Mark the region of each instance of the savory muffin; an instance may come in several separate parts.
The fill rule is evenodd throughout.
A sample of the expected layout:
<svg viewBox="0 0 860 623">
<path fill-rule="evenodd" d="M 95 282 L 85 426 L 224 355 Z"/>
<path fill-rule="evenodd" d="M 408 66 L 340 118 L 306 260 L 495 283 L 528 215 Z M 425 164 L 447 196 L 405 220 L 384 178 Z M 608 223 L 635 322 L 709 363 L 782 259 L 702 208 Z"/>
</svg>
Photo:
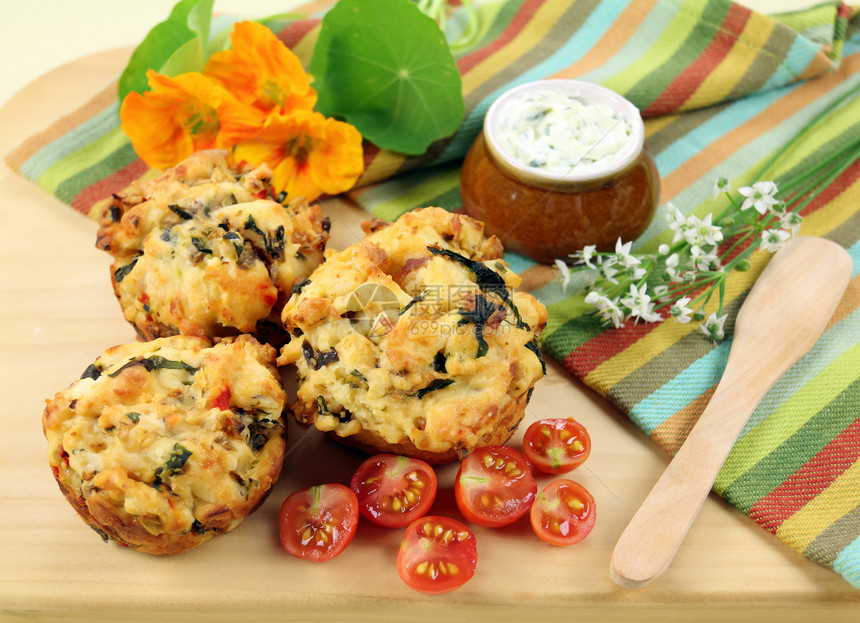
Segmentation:
<svg viewBox="0 0 860 623">
<path fill-rule="evenodd" d="M 278 343 L 281 310 L 295 284 L 306 278 L 321 261 L 330 228 L 320 209 L 299 198 L 284 206 L 271 198 L 271 171 L 265 164 L 255 168 L 229 166 L 225 150 L 199 151 L 156 179 L 135 182 L 127 191 L 115 196 L 101 214 L 96 246 L 112 255 L 111 281 L 125 317 L 145 340 L 177 334 L 212 337 L 250 333 L 263 340 Z"/>
<path fill-rule="evenodd" d="M 285 396 L 275 364 L 276 349 L 246 334 L 213 344 L 206 338 L 175 336 L 109 348 L 86 369 L 81 378 L 47 402 L 42 426 L 49 445 L 49 462 L 61 490 L 80 516 L 106 540 L 111 539 L 139 551 L 155 554 L 179 553 L 236 527 L 263 502 L 281 471 L 285 447 L 283 413 Z"/>
<path fill-rule="evenodd" d="M 293 338 L 282 350 L 277 363 L 298 366 L 298 398 L 292 408 L 298 420 L 334 434 L 341 442 L 375 452 L 393 452 L 439 463 L 458 459 L 480 445 L 504 443 L 518 426 L 535 383 L 546 373 L 537 339 L 546 322 L 546 309 L 532 295 L 514 290 L 521 281 L 503 260 L 500 240 L 484 236 L 481 222 L 434 207 L 408 212 L 391 225 L 377 219 L 364 224 L 366 238 L 340 252 L 327 252 L 326 261 L 294 289 L 298 293 L 285 305 L 281 319 Z"/>
</svg>

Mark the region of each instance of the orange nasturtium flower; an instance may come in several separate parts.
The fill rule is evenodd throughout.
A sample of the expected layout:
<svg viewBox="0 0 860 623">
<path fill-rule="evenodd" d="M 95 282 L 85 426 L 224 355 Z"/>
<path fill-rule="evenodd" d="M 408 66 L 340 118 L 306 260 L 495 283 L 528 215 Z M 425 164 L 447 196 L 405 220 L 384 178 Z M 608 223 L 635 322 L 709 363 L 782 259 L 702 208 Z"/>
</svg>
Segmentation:
<svg viewBox="0 0 860 623">
<path fill-rule="evenodd" d="M 199 150 L 225 147 L 222 137 L 223 129 L 232 133 L 260 124 L 258 115 L 254 114 L 217 82 L 198 73 L 185 73 L 172 78 L 150 70 L 146 73 L 151 90 L 143 93 L 132 92 L 123 100 L 120 110 L 121 125 L 139 157 L 150 167 L 162 169 L 172 166 Z"/>
<path fill-rule="evenodd" d="M 255 107 L 265 116 L 271 112 L 285 113 L 295 109 L 312 110 L 316 103 L 318 95 L 310 85 L 310 80 L 297 56 L 282 43 L 269 28 L 255 22 L 243 21 L 235 24 L 231 35 L 232 49 L 215 53 L 208 59 L 203 73 L 218 80 L 243 103 Z"/>
<path fill-rule="evenodd" d="M 296 110 L 287 115 L 272 114 L 259 129 L 242 137 L 235 137 L 233 155 L 234 160 L 238 162 L 244 161 L 256 165 L 265 162 L 273 169 L 273 186 L 276 193 L 287 192 L 287 199 L 303 196 L 312 201 L 323 194 L 337 194 L 352 188 L 362 173 L 364 166 L 361 134 L 350 124 L 329 118 L 316 111 Z"/>
</svg>

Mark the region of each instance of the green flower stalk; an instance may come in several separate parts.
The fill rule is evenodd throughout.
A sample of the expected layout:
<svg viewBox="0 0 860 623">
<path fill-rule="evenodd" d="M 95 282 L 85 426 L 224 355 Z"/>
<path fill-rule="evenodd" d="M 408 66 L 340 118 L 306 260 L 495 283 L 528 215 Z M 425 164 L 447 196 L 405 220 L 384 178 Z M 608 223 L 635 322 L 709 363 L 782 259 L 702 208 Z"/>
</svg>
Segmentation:
<svg viewBox="0 0 860 623">
<path fill-rule="evenodd" d="M 572 263 L 555 260 L 561 275 L 562 288 L 566 290 L 574 273 L 581 273 L 584 278 L 585 302 L 595 307 L 594 313 L 607 326 L 621 327 L 628 321 L 658 322 L 665 317 L 659 312 L 668 306 L 668 316 L 682 323 L 698 320 L 702 332 L 715 341 L 723 340 L 726 315 L 724 308 L 726 278 L 732 270 L 744 271 L 750 269 L 750 257 L 755 250 L 764 250 L 774 253 L 799 232 L 802 222 L 801 210 L 853 163 L 860 158 L 860 137 L 852 137 L 846 144 L 814 166 L 792 177 L 775 181 L 757 181 L 732 193 L 731 182 L 723 177 L 715 181 L 714 198 L 722 194 L 728 198 L 728 205 L 716 214 L 710 213 L 702 219 L 694 215 L 686 216 L 671 203 L 667 204 L 666 217 L 668 229 L 673 233 L 672 243 L 660 245 L 656 254 L 631 254 L 632 243 L 618 240 L 614 252 L 598 252 L 593 244 L 571 255 Z M 799 134 L 775 154 L 754 177 L 761 177 L 823 119 L 860 91 L 859 84 L 815 117 Z M 706 316 L 705 307 L 717 296 L 717 311 Z"/>
</svg>

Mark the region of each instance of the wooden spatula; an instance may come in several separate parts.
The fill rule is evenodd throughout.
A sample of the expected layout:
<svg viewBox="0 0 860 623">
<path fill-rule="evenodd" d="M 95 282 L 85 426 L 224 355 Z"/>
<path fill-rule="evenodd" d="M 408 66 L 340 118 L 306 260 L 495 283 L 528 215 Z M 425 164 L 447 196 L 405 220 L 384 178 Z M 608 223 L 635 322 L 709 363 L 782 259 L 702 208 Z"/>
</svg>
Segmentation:
<svg viewBox="0 0 860 623">
<path fill-rule="evenodd" d="M 813 347 L 833 315 L 851 277 L 853 260 L 841 246 L 821 238 L 799 237 L 791 240 L 772 258 L 745 300 L 736 319 L 733 340 L 725 371 L 709 403 L 687 438 L 630 522 L 617 543 L 611 560 L 610 571 L 615 582 L 626 588 L 637 588 L 651 581 L 667 568 L 699 511 L 732 447 L 754 409 L 776 380 Z"/>
</svg>

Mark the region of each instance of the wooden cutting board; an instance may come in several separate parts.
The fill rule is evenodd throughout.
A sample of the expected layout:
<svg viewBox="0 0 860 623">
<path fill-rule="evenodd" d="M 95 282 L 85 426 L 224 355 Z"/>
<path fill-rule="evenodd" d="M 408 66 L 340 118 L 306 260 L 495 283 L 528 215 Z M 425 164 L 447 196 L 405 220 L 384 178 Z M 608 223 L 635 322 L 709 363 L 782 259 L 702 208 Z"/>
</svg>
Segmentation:
<svg viewBox="0 0 860 623">
<path fill-rule="evenodd" d="M 609 579 L 609 559 L 617 538 L 667 463 L 669 458 L 621 414 L 550 361 L 547 377 L 538 384 L 524 423 L 543 417 L 573 415 L 589 429 L 594 447 L 588 462 L 572 475 L 595 495 L 598 525 L 584 542 L 568 548 L 554 548 L 535 538 L 526 519 L 500 531 L 474 527 L 480 556 L 475 578 L 456 592 L 430 598 L 403 585 L 393 565 L 402 532 L 374 527 L 363 520 L 354 543 L 339 557 L 322 565 L 300 561 L 283 552 L 277 538 L 277 516 L 282 499 L 297 488 L 325 482 L 346 482 L 363 456 L 340 447 L 317 432 L 292 425 L 283 475 L 265 505 L 238 529 L 177 557 L 152 557 L 103 542 L 75 514 L 60 493 L 48 467 L 40 419 L 45 399 L 72 382 L 103 348 L 134 339 L 108 284 L 109 257 L 94 248 L 96 225 L 4 167 L 0 173 L 0 346 L 2 350 L 0 434 L 0 618 L 27 617 L 76 621 L 193 620 L 390 621 L 419 620 L 522 621 L 561 616 L 566 620 L 648 621 L 689 620 L 694 609 L 699 620 L 810 620 L 813 611 L 826 608 L 829 621 L 854 619 L 860 611 L 860 594 L 834 573 L 807 561 L 712 494 L 671 568 L 659 580 L 639 591 L 622 590 Z M 128 49 L 78 59 L 28 85 L 0 111 L 0 142 L 3 154 L 78 105 L 116 76 L 126 62 Z M 366 215 L 357 207 L 333 199 L 323 207 L 333 220 L 333 249 L 353 242 Z M 439 469 L 440 491 L 433 513 L 458 516 L 451 489 L 456 466 Z"/>
</svg>

